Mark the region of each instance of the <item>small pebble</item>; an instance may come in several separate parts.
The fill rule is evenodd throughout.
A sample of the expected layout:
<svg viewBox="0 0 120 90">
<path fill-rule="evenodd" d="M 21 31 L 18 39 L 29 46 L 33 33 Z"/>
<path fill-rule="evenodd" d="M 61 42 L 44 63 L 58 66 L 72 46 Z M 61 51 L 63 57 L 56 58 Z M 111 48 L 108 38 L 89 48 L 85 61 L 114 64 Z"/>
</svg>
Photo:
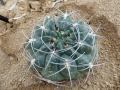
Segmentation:
<svg viewBox="0 0 120 90">
<path fill-rule="evenodd" d="M 116 74 L 113 76 L 114 80 L 117 80 L 118 78 L 117 74 Z"/>
<path fill-rule="evenodd" d="M 89 80 L 87 83 L 90 87 L 91 83 Z"/>
<path fill-rule="evenodd" d="M 117 57 L 118 60 L 120 60 L 120 52 L 118 52 Z"/>
<path fill-rule="evenodd" d="M 11 56 L 10 55 L 10 60 L 14 60 L 15 59 Z"/>
<path fill-rule="evenodd" d="M 96 85 L 99 86 L 99 82 L 97 82 Z"/>
<path fill-rule="evenodd" d="M 0 47 L 2 44 L 2 40 L 0 38 Z"/>
<path fill-rule="evenodd" d="M 55 2 L 57 0 L 52 0 L 52 2 Z"/>
<path fill-rule="evenodd" d="M 64 0 L 64 2 L 67 2 L 69 0 Z"/>
<path fill-rule="evenodd" d="M 105 88 L 105 84 L 101 83 L 100 82 L 100 86 L 104 88 Z"/>
<path fill-rule="evenodd" d="M 110 83 L 109 82 L 105 82 L 108 87 Z"/>
<path fill-rule="evenodd" d="M 87 89 L 88 86 L 86 85 L 82 87 L 85 89 Z"/>
</svg>

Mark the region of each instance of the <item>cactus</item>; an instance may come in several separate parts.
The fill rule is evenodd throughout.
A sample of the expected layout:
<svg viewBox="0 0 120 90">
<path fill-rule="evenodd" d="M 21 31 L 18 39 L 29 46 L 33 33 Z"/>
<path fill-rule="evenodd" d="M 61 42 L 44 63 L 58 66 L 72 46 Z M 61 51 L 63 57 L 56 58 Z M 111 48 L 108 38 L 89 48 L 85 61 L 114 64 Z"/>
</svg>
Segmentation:
<svg viewBox="0 0 120 90">
<path fill-rule="evenodd" d="M 66 80 L 70 80 L 71 85 L 72 87 L 72 80 L 81 78 L 87 71 L 88 73 L 87 77 L 85 81 L 86 81 L 88 77 L 90 72 L 93 71 L 93 67 L 101 65 L 102 64 L 94 64 L 96 60 L 97 54 L 98 54 L 96 42 L 99 36 L 99 35 L 96 34 L 98 30 L 94 31 L 93 30 L 88 23 L 85 22 L 81 19 L 77 21 L 74 21 L 70 18 L 72 17 L 72 13 L 66 14 L 68 13 L 63 13 L 63 12 L 59 10 L 62 14 L 58 19 L 54 19 L 54 17 L 52 16 L 46 16 L 44 19 L 43 25 L 36 25 L 34 28 L 34 29 L 31 34 L 31 37 L 29 38 L 23 33 L 26 37 L 28 40 L 25 45 L 24 50 L 27 54 L 28 57 L 25 58 L 30 61 L 31 64 L 30 67 L 31 68 L 36 72 L 39 78 L 40 79 L 56 85 L 58 85 L 62 83 L 58 81 Z"/>
</svg>

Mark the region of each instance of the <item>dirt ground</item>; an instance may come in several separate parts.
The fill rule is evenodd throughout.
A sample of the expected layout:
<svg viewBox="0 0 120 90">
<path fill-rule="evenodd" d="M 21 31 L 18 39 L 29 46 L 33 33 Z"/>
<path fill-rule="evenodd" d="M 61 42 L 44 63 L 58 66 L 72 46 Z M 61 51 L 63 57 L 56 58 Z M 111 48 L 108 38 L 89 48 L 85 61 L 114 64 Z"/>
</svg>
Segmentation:
<svg viewBox="0 0 120 90">
<path fill-rule="evenodd" d="M 107 62 L 103 65 L 98 67 L 94 67 L 94 75 L 91 73 L 86 83 L 83 82 L 83 80 L 74 80 L 73 83 L 73 89 L 71 90 L 120 90 L 120 0 L 65 0 L 65 3 L 61 2 L 56 5 L 56 7 L 60 7 L 60 10 L 64 11 L 67 9 L 71 11 L 77 10 L 81 10 L 81 12 L 77 12 L 78 16 L 78 18 L 80 13 L 83 18 L 86 14 L 86 16 L 84 19 L 86 22 L 91 16 L 95 15 L 94 16 L 90 23 L 94 30 L 98 27 L 101 22 L 101 26 L 107 25 L 103 28 L 103 29 L 98 32 L 98 34 L 103 36 L 103 38 L 99 39 L 98 43 L 99 53 L 99 63 Z M 0 4 L 0 15 L 3 15 L 10 18 L 16 17 L 21 15 L 26 12 L 26 16 L 16 21 L 12 24 L 8 24 L 4 22 L 0 21 L 0 90 L 70 90 L 70 88 L 62 87 L 58 87 L 48 83 L 39 80 L 35 77 L 34 76 L 34 72 L 31 70 L 27 72 L 28 68 L 30 64 L 29 63 L 21 54 L 23 45 L 20 43 L 26 42 L 26 39 L 22 33 L 22 29 L 26 35 L 29 36 L 32 29 L 34 25 L 32 22 L 36 22 L 35 20 L 48 14 L 54 10 L 51 6 L 52 4 L 55 0 L 46 0 L 46 2 L 43 2 L 39 5 L 41 5 L 41 9 L 39 11 L 35 12 L 26 11 L 26 9 L 24 8 L 26 4 L 23 2 L 18 4 L 13 11 L 9 11 L 10 8 L 16 0 L 4 0 L 6 1 L 6 5 L 4 6 Z M 69 81 L 64 84 L 69 85 Z M 82 78 L 85 79 L 86 75 Z"/>
</svg>

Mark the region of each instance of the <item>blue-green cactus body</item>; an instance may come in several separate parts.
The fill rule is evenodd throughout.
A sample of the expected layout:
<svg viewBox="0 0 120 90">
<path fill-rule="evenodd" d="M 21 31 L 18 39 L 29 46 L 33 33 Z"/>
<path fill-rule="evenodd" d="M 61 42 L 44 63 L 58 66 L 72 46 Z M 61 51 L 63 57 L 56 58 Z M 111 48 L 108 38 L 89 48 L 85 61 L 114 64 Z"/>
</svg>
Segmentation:
<svg viewBox="0 0 120 90">
<path fill-rule="evenodd" d="M 35 58 L 35 64 L 38 66 L 35 66 L 37 70 L 44 78 L 54 81 L 59 81 L 67 79 L 77 79 L 83 76 L 85 72 L 89 71 L 88 70 L 88 69 L 82 71 L 82 69 L 84 69 L 89 66 L 84 66 L 84 64 L 88 64 L 92 61 L 97 50 L 97 48 L 95 45 L 97 38 L 97 36 L 94 36 L 90 35 L 90 33 L 89 26 L 82 20 L 76 21 L 78 22 L 73 22 L 69 16 L 65 18 L 62 16 L 57 20 L 56 20 L 51 17 L 47 17 L 44 23 L 44 26 L 35 26 L 35 30 L 33 33 L 33 37 L 31 37 L 35 39 L 35 41 L 27 46 L 27 48 L 31 55 L 34 60 Z"/>
</svg>

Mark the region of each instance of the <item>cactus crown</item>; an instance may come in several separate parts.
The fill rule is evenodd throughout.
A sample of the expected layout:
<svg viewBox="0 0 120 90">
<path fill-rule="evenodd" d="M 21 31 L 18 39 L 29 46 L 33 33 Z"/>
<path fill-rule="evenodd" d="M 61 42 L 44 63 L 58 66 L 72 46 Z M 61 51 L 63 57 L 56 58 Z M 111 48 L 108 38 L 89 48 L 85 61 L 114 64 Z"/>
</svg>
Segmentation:
<svg viewBox="0 0 120 90">
<path fill-rule="evenodd" d="M 50 16 L 45 17 L 43 24 L 44 25 L 36 25 L 33 30 L 30 38 L 25 46 L 25 50 L 26 50 L 30 53 L 26 55 L 30 56 L 29 57 L 29 60 L 31 63 L 30 67 L 35 70 L 40 79 L 56 85 L 60 85 L 58 81 L 64 80 L 69 79 L 72 87 L 72 79 L 78 79 L 83 76 L 85 72 L 89 72 L 92 71 L 93 66 L 98 66 L 92 64 L 95 62 L 95 58 L 97 54 L 97 50 L 96 43 L 98 36 L 87 23 L 86 23 L 81 19 L 77 21 L 73 21 L 71 18 L 71 14 L 63 13 L 62 14 L 58 19 L 54 19 L 54 17 Z"/>
</svg>

